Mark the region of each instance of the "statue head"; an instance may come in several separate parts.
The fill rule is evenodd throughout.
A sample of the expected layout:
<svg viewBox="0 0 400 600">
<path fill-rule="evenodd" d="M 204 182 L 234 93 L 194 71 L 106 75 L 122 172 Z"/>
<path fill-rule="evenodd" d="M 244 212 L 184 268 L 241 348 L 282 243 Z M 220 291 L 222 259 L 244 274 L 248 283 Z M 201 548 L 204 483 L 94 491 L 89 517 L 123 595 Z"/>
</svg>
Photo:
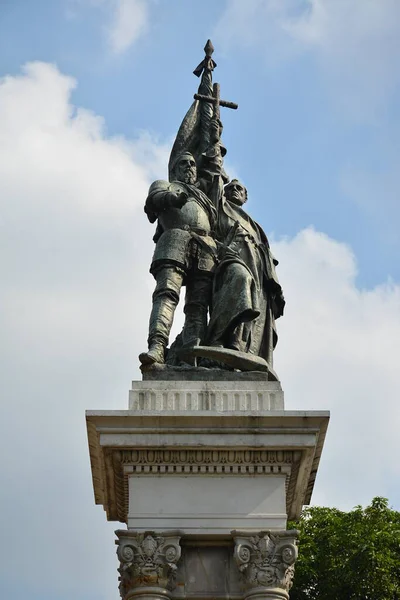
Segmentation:
<svg viewBox="0 0 400 600">
<path fill-rule="evenodd" d="M 247 189 L 238 179 L 234 179 L 226 185 L 224 189 L 227 200 L 232 203 L 238 206 L 242 206 L 247 200 Z"/>
<path fill-rule="evenodd" d="M 178 156 L 173 166 L 174 179 L 181 181 L 185 183 L 194 184 L 197 179 L 197 170 L 195 158 L 192 154 L 188 152 L 184 152 Z"/>
</svg>

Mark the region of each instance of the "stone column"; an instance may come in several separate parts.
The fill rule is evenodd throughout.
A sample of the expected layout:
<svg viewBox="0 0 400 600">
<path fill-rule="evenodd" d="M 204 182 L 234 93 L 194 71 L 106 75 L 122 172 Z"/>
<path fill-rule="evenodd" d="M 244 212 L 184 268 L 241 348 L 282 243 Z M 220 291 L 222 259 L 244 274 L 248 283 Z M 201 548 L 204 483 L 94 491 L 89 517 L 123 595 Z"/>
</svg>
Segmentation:
<svg viewBox="0 0 400 600">
<path fill-rule="evenodd" d="M 175 586 L 177 564 L 181 555 L 180 536 L 170 531 L 165 534 L 147 531 L 143 533 L 127 530 L 120 530 L 116 531 L 118 537 L 117 546 L 118 544 L 117 554 L 120 561 L 119 574 L 119 589 L 122 600 L 169 600 L 171 592 Z"/>
<path fill-rule="evenodd" d="M 232 531 L 232 535 L 235 542 L 234 558 L 240 572 L 244 595 L 244 600 L 288 600 L 294 574 L 294 564 L 298 555 L 297 542 L 297 530 L 284 531 L 263 531 L 254 533 L 247 531 Z"/>
</svg>

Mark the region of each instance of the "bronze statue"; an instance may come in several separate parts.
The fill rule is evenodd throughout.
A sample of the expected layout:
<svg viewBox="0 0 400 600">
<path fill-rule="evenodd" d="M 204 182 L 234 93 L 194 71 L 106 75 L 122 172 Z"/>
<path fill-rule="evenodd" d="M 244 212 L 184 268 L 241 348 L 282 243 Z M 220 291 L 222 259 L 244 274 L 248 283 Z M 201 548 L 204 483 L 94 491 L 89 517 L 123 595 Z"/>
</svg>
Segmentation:
<svg viewBox="0 0 400 600">
<path fill-rule="evenodd" d="M 143 370 L 162 367 L 198 365 L 227 369 L 267 371 L 275 379 L 272 367 L 272 353 L 276 343 L 275 319 L 283 314 L 284 300 L 275 272 L 276 261 L 270 251 L 268 241 L 262 229 L 242 208 L 247 196 L 247 189 L 237 179 L 230 182 L 223 168 L 223 161 L 226 151 L 221 141 L 222 124 L 220 117 L 220 106 L 237 109 L 237 104 L 220 100 L 219 84 L 212 83 L 212 73 L 216 65 L 212 58 L 213 48 L 209 40 L 205 47 L 206 56 L 194 72 L 201 80 L 195 100 L 183 120 L 172 149 L 169 164 L 169 181 L 155 181 L 150 187 L 144 210 L 152 223 L 158 221 L 154 239 L 156 246 L 150 269 L 156 281 L 149 327 L 148 350 L 139 356 Z M 186 287 L 184 310 L 186 320 L 182 331 L 168 351 L 169 336 L 182 286 Z"/>
<path fill-rule="evenodd" d="M 215 271 L 210 319 L 206 343 L 210 346 L 219 346 L 262 357 L 272 367 L 272 353 L 277 341 L 274 321 L 283 314 L 285 301 L 275 272 L 276 260 L 271 254 L 267 237 L 262 229 L 242 208 L 247 199 L 247 189 L 235 178 L 225 186 L 225 194 L 220 204 L 218 219 L 217 237 L 222 243 L 218 256 L 218 265 Z"/>
<path fill-rule="evenodd" d="M 208 196 L 210 185 L 205 179 L 197 177 L 197 169 L 194 157 L 187 151 L 178 156 L 172 168 L 172 182 L 156 181 L 151 185 L 145 207 L 150 222 L 159 221 L 154 239 L 156 246 L 150 270 L 157 282 L 153 297 L 153 306 L 150 318 L 149 335 L 148 340 L 149 350 L 139 356 L 141 364 L 164 363 L 166 349 L 176 307 L 178 303 L 182 285 L 186 285 L 186 293 L 184 310 L 186 317 L 181 339 L 185 346 L 195 346 L 204 341 L 207 324 L 207 316 L 211 293 L 212 281 L 211 275 L 216 265 L 216 243 L 212 233 L 215 229 L 217 220 L 216 209 Z"/>
</svg>

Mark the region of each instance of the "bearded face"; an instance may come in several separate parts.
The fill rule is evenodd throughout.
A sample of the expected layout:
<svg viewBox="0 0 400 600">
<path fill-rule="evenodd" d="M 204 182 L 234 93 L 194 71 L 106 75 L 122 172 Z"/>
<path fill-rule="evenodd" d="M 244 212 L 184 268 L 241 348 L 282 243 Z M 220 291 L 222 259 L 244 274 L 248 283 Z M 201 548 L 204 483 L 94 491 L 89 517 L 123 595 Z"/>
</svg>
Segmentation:
<svg viewBox="0 0 400 600">
<path fill-rule="evenodd" d="M 179 158 L 175 166 L 176 179 L 185 183 L 194 184 L 197 179 L 197 171 L 195 159 L 190 154 L 186 154 Z"/>
</svg>

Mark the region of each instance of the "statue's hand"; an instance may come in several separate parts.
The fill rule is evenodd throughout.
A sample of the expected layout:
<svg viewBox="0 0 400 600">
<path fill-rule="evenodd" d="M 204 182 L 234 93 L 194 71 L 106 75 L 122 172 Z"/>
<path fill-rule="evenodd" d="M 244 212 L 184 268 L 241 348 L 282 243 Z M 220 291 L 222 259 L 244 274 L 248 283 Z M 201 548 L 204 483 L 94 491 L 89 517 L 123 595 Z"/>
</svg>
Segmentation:
<svg viewBox="0 0 400 600">
<path fill-rule="evenodd" d="M 168 207 L 181 208 L 183 207 L 186 202 L 188 198 L 188 194 L 184 191 L 180 191 L 176 193 L 172 192 L 169 192 L 168 197 Z"/>
</svg>

